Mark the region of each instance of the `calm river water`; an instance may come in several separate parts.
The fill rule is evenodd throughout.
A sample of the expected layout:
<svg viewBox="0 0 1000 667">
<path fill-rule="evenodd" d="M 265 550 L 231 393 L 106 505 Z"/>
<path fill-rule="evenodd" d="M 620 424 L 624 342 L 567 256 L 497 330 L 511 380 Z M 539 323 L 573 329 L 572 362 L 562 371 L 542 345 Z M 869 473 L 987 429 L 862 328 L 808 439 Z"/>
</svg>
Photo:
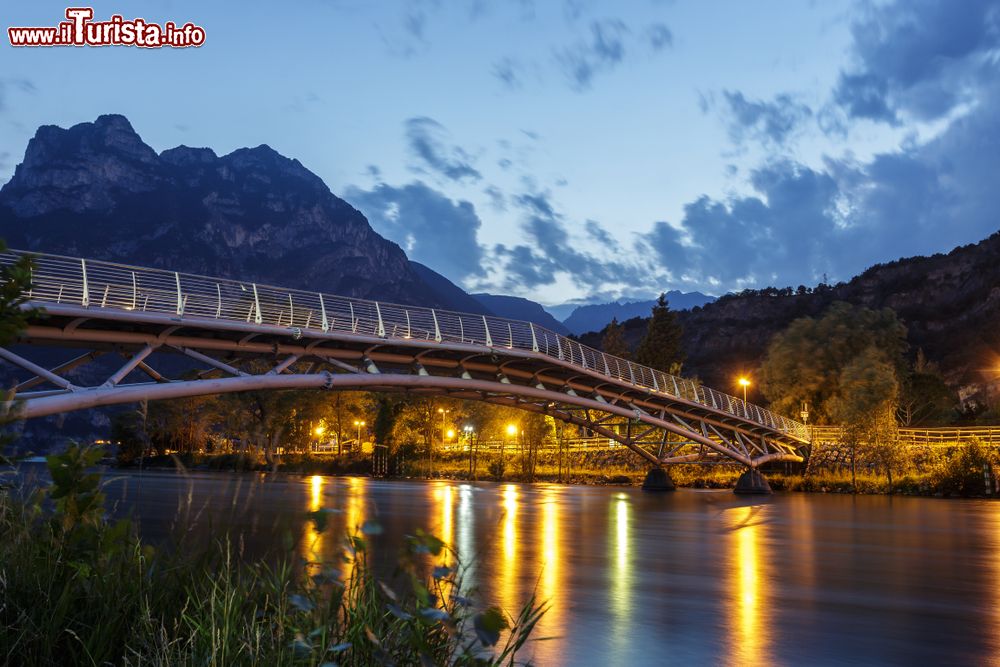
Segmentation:
<svg viewBox="0 0 1000 667">
<path fill-rule="evenodd" d="M 337 550 L 343 530 L 376 519 L 385 531 L 372 542 L 377 561 L 390 563 L 403 535 L 422 527 L 442 537 L 464 557 L 477 559 L 472 575 L 482 600 L 516 611 L 534 588 L 552 604 L 536 635 L 555 638 L 533 645 L 533 658 L 538 665 L 787 664 L 993 664 L 1000 654 L 1000 502 L 794 494 L 748 499 L 723 491 L 682 490 L 659 496 L 628 488 L 377 480 L 358 478 L 151 473 L 113 474 L 108 490 L 120 513 L 135 513 L 146 538 L 158 541 L 179 527 L 205 536 L 225 530 L 241 537 L 249 551 L 264 554 L 277 548 L 284 532 L 292 531 L 304 556 L 322 558 Z M 331 525 L 320 535 L 306 519 L 306 511 L 330 509 Z"/>
</svg>

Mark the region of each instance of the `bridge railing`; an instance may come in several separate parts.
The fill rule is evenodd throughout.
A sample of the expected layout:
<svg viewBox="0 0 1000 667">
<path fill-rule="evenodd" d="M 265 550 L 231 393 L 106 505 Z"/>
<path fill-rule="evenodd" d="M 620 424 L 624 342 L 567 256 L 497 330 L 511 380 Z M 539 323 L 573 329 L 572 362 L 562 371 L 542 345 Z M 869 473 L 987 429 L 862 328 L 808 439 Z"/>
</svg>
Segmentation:
<svg viewBox="0 0 1000 667">
<path fill-rule="evenodd" d="M 809 438 L 805 425 L 735 397 L 685 379 L 606 354 L 530 322 L 344 297 L 335 295 L 282 288 L 243 281 L 213 278 L 165 270 L 46 254 L 9 251 L 0 255 L 0 264 L 12 264 L 19 256 L 30 255 L 34 258 L 33 283 L 29 297 L 36 302 L 219 319 L 277 326 L 289 329 L 335 331 L 386 338 L 472 344 L 536 352 L 631 385 L 693 402 L 804 440 Z"/>
</svg>

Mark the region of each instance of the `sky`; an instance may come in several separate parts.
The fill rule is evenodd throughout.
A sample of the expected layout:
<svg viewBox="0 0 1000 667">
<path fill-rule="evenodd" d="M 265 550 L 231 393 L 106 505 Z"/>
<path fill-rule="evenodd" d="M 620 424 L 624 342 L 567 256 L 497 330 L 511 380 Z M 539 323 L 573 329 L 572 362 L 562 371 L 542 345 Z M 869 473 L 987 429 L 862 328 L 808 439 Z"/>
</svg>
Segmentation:
<svg viewBox="0 0 1000 667">
<path fill-rule="evenodd" d="M 873 264 L 976 242 L 1000 229 L 1000 0 L 811 1 L 561 0 L 300 0 L 294 3 L 147 0 L 138 14 L 150 22 L 196 23 L 207 32 L 203 47 L 187 49 L 108 47 L 12 48 L 4 37 L 0 52 L 0 183 L 8 180 L 39 124 L 70 126 L 105 113 L 124 113 L 145 141 L 159 151 L 180 145 L 212 147 L 219 154 L 262 143 L 298 160 L 367 216 L 377 232 L 401 245 L 408 254 L 469 290 L 525 296 L 548 305 L 648 298 L 668 289 L 718 294 L 750 288 L 846 281 Z M 67 5 L 37 0 L 4 7 L 5 26 L 51 26 L 62 20 Z M 95 19 L 135 18 L 137 3 L 93 2 Z"/>
</svg>

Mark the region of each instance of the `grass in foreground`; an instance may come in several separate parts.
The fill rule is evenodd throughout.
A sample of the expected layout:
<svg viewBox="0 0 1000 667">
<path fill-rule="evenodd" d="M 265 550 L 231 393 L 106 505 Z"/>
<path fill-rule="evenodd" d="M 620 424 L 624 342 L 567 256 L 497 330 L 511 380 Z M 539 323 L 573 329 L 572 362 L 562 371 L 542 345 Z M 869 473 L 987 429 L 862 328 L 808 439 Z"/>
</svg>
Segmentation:
<svg viewBox="0 0 1000 667">
<path fill-rule="evenodd" d="M 462 586 L 462 567 L 444 565 L 443 558 L 458 562 L 439 539 L 418 530 L 399 557 L 397 575 L 389 582 L 378 579 L 368 565 L 366 536 L 381 531 L 374 523 L 345 540 L 343 552 L 337 562 L 273 564 L 243 561 L 226 540 L 192 555 L 180 545 L 167 551 L 141 544 L 130 522 L 107 522 L 98 475 L 88 471 L 100 454 L 73 446 L 64 454 L 48 458 L 53 484 L 24 501 L 0 490 L 0 656 L 5 665 L 512 665 L 546 609 L 532 597 L 514 619 L 498 608 L 479 609 Z M 318 531 L 325 528 L 323 512 L 312 515 Z"/>
</svg>

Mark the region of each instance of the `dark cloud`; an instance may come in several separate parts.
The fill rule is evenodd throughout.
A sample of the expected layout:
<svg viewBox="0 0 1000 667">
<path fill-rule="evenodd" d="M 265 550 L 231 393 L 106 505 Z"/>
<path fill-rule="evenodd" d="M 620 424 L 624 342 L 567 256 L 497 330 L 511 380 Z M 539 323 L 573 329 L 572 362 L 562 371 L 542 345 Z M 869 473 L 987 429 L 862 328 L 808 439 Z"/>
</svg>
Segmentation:
<svg viewBox="0 0 1000 667">
<path fill-rule="evenodd" d="M 5 111 L 7 106 L 7 102 L 10 92 L 18 92 L 24 94 L 34 94 L 37 90 L 35 85 L 31 80 L 24 78 L 6 77 L 0 79 L 0 111 Z"/>
<path fill-rule="evenodd" d="M 829 214 L 838 191 L 833 177 L 784 160 L 753 172 L 751 180 L 759 195 L 720 201 L 704 196 L 686 206 L 681 231 L 665 222 L 657 222 L 644 240 L 655 252 L 662 266 L 675 281 L 705 288 L 718 287 L 729 289 L 746 284 L 786 283 L 789 276 L 812 272 L 817 267 L 826 268 L 824 243 L 835 225 Z"/>
<path fill-rule="evenodd" d="M 507 210 L 507 206 L 506 197 L 502 191 L 497 187 L 492 184 L 484 189 L 484 193 L 489 197 L 491 206 L 496 212 L 503 212 Z"/>
<path fill-rule="evenodd" d="M 994 0 L 897 0 L 891 3 L 866 5 L 863 15 L 852 24 L 854 66 L 842 73 L 834 93 L 834 100 L 849 116 L 896 124 L 902 113 L 921 120 L 931 120 L 943 117 L 963 102 L 974 102 L 976 85 L 996 78 L 996 51 L 1000 45 L 1000 3 Z"/>
<path fill-rule="evenodd" d="M 646 30 L 646 38 L 651 48 L 655 51 L 659 51 L 673 46 L 673 34 L 669 27 L 661 23 L 657 23 L 649 26 Z"/>
<path fill-rule="evenodd" d="M 590 37 L 556 53 L 556 58 L 574 89 L 581 91 L 589 89 L 595 74 L 611 70 L 620 64 L 625 54 L 625 38 L 630 32 L 625 23 L 617 19 L 606 19 L 592 22 L 590 26 Z"/>
<path fill-rule="evenodd" d="M 494 253 L 501 263 L 505 280 L 503 288 L 518 291 L 553 284 L 561 273 L 568 276 L 576 285 L 592 293 L 607 287 L 625 283 L 634 286 L 642 279 L 641 268 L 614 254 L 610 254 L 611 258 L 599 257 L 579 249 L 567 230 L 563 217 L 556 209 L 548 194 L 535 192 L 514 197 L 513 201 L 525 214 L 521 227 L 530 243 L 509 247 L 502 244 L 495 246 Z M 585 226 L 589 236 L 601 238 L 612 247 L 618 248 L 613 238 L 596 221 L 588 221 Z"/>
<path fill-rule="evenodd" d="M 414 117 L 406 121 L 406 135 L 411 151 L 420 162 L 420 169 L 432 172 L 453 181 L 461 181 L 468 178 L 476 182 L 482 178 L 481 173 L 472 166 L 472 157 L 461 147 L 447 145 L 447 132 L 441 124 L 429 117 Z"/>
<path fill-rule="evenodd" d="M 519 61 L 510 57 L 505 57 L 493 64 L 492 74 L 508 89 L 517 89 L 522 87 L 523 68 Z"/>
<path fill-rule="evenodd" d="M 822 170 L 787 161 L 774 162 L 751 172 L 754 195 L 719 200 L 704 196 L 687 205 L 679 225 L 658 222 L 640 241 L 671 275 L 672 285 L 727 290 L 748 286 L 813 284 L 825 273 L 836 279 L 847 279 L 873 264 L 907 256 L 931 254 L 987 237 L 1000 227 L 1000 191 L 995 184 L 1000 161 L 1000 84 L 977 90 L 980 101 L 974 110 L 953 122 L 949 128 L 927 144 L 906 143 L 898 150 L 878 155 L 866 164 L 846 159 L 827 159 Z"/>
<path fill-rule="evenodd" d="M 739 145 L 748 139 L 754 139 L 766 145 L 777 146 L 783 145 L 813 114 L 808 106 L 797 101 L 789 94 L 780 94 L 774 97 L 772 101 L 749 100 L 740 92 L 723 91 L 723 95 L 728 107 L 726 113 L 729 123 L 730 138 Z"/>
<path fill-rule="evenodd" d="M 400 187 L 393 187 L 382 182 L 369 191 L 350 187 L 344 197 L 364 213 L 376 231 L 401 245 L 409 257 L 441 272 L 454 281 L 459 282 L 467 278 L 483 276 L 484 250 L 476 238 L 482 223 L 473 205 L 466 201 L 455 201 L 419 181 Z"/>
<path fill-rule="evenodd" d="M 588 236 L 595 241 L 603 246 L 606 250 L 613 251 L 617 251 L 619 247 L 617 242 L 605 228 L 598 222 L 594 220 L 587 220 L 585 223 L 585 230 Z"/>
</svg>

